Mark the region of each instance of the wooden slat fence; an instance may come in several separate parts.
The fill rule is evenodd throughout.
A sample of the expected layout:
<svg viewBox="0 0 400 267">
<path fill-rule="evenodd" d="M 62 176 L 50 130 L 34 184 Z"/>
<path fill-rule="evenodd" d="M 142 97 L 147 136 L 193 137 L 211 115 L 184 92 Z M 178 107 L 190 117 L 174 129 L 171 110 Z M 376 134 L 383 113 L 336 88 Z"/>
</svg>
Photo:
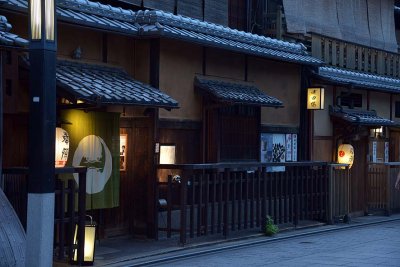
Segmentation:
<svg viewBox="0 0 400 267">
<path fill-rule="evenodd" d="M 70 260 L 73 254 L 73 250 L 77 249 L 78 264 L 83 262 L 83 256 L 84 242 L 78 242 L 78 248 L 74 248 L 73 239 L 76 224 L 78 227 L 78 240 L 84 240 L 86 208 L 86 177 L 87 167 L 66 167 L 64 168 L 56 168 L 56 179 L 55 198 L 55 212 L 54 243 L 55 259 L 65 261 Z M 0 185 L 5 194 L 14 208 L 21 221 L 22 225 L 26 230 L 27 198 L 27 190 L 28 168 L 3 168 L 3 172 Z M 77 173 L 79 176 L 79 184 L 78 187 L 72 178 L 58 179 L 58 174 Z"/>
<path fill-rule="evenodd" d="M 327 218 L 327 222 L 331 224 L 337 222 L 346 220 L 346 215 L 349 215 L 350 209 L 350 172 L 348 166 L 344 164 L 329 164 L 329 185 L 328 183 L 329 192 L 328 209 L 329 213 Z"/>
<path fill-rule="evenodd" d="M 395 183 L 400 171 L 400 162 L 391 162 L 389 163 L 370 163 L 368 167 L 367 188 L 367 199 L 366 208 L 368 213 L 372 213 L 382 211 L 389 215 L 394 211 L 400 211 L 400 191 L 395 189 Z"/>
<path fill-rule="evenodd" d="M 226 237 L 232 231 L 256 228 L 263 229 L 266 216 L 271 216 L 276 224 L 290 224 L 297 226 L 301 220 L 333 221 L 327 217 L 335 215 L 340 212 L 328 210 L 337 207 L 330 202 L 329 189 L 329 183 L 334 179 L 330 172 L 332 168 L 327 163 L 316 162 L 277 163 L 250 163 L 159 165 L 159 170 L 167 170 L 172 174 L 167 177 L 159 177 L 160 181 L 158 187 L 157 200 L 162 199 L 158 220 L 158 230 L 166 232 L 168 238 L 175 232 L 180 232 L 180 242 L 185 244 L 187 235 L 191 237 L 215 234 L 221 234 Z M 344 178 L 335 183 L 347 185 L 348 180 Z M 341 189 L 348 193 L 348 188 L 337 188 L 334 194 L 339 194 Z M 342 173 L 341 168 L 334 173 Z M 176 173 L 179 173 L 179 179 L 176 179 Z"/>
</svg>

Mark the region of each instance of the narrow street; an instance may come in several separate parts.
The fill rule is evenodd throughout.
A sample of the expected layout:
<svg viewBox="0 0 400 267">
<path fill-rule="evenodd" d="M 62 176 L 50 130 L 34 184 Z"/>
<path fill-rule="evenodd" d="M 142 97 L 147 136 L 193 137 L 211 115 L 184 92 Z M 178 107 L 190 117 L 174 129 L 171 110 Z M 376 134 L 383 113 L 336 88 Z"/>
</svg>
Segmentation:
<svg viewBox="0 0 400 267">
<path fill-rule="evenodd" d="M 382 224 L 331 232 L 285 240 L 255 245 L 237 249 L 233 249 L 212 253 L 205 253 L 202 255 L 174 261 L 170 261 L 160 264 L 151 266 L 205 266 L 209 267 L 216 266 L 250 266 L 254 267 L 259 266 L 400 266 L 400 221 L 395 221 Z"/>
</svg>

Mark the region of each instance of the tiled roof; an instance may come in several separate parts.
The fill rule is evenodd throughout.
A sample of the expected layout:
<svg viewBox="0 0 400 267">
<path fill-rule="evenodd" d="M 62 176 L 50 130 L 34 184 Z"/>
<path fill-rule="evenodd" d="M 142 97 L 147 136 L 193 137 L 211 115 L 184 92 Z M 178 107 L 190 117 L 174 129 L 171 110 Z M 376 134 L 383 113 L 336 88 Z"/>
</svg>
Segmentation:
<svg viewBox="0 0 400 267">
<path fill-rule="evenodd" d="M 378 116 L 374 110 L 369 111 L 367 110 L 362 110 L 346 109 L 339 107 L 334 107 L 330 106 L 330 112 L 331 116 L 333 116 L 352 124 L 368 126 L 398 126 L 398 124 L 388 119 L 383 118 Z"/>
<path fill-rule="evenodd" d="M 139 30 L 141 35 L 162 35 L 173 38 L 180 39 L 201 44 L 259 56 L 284 61 L 314 65 L 321 65 L 322 61 L 309 55 L 304 45 L 292 43 L 257 35 L 202 21 L 161 11 L 146 11 L 137 11 L 135 17 L 135 22 L 142 26 Z"/>
<path fill-rule="evenodd" d="M 6 17 L 4 16 L 0 16 L 0 45 L 5 46 L 14 46 L 23 47 L 28 46 L 29 42 L 29 41 L 22 38 L 17 35 L 13 34 L 9 32 L 11 30 L 12 26 L 8 22 Z"/>
<path fill-rule="evenodd" d="M 166 94 L 155 88 L 135 80 L 128 76 L 129 75 L 120 69 L 97 65 L 86 64 L 68 61 L 58 61 L 56 74 L 57 86 L 76 96 L 79 99 L 92 103 L 113 104 L 134 105 L 138 105 L 169 108 L 178 108 L 178 102 Z"/>
<path fill-rule="evenodd" d="M 367 89 L 371 89 L 384 92 L 391 92 L 400 93 L 400 79 L 396 79 L 381 75 L 372 74 L 344 69 L 333 67 L 319 67 L 318 77 L 331 82 L 340 84 L 351 85 L 355 87 L 363 88 Z"/>
<path fill-rule="evenodd" d="M 161 11 L 139 11 L 135 13 L 131 10 L 127 10 L 85 0 L 59 0 L 57 8 L 58 19 L 78 24 L 110 31 L 114 31 L 129 34 L 151 36 L 164 36 L 196 43 L 207 46 L 216 47 L 229 50 L 268 58 L 277 60 L 310 65 L 321 65 L 322 61 L 309 55 L 304 45 L 287 42 L 233 29 L 219 25 Z M 0 0 L 0 7 L 27 12 L 27 0 Z"/>
<path fill-rule="evenodd" d="M 111 6 L 85 0 L 59 0 L 57 3 L 57 11 L 58 19 L 78 24 L 97 28 L 107 30 L 131 34 L 133 33 L 137 33 L 137 28 L 132 21 L 134 12 L 130 10 L 125 10 L 120 8 L 116 8 Z M 28 4 L 28 0 L 0 0 L 0 7 L 27 12 Z"/>
<path fill-rule="evenodd" d="M 212 79 L 208 79 L 203 77 L 196 77 L 195 82 L 195 88 L 209 95 L 213 98 L 219 102 L 225 102 L 237 104 L 242 104 L 262 106 L 279 107 L 283 106 L 281 101 L 273 97 L 267 95 L 263 92 L 253 85 L 249 83 L 240 83 L 230 82 Z"/>
</svg>

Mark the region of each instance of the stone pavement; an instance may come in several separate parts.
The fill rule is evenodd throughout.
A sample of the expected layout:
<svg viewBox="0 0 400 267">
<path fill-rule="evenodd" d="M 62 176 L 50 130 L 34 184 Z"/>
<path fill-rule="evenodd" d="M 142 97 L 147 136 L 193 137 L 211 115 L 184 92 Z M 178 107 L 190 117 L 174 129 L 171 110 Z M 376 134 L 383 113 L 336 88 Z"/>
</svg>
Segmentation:
<svg viewBox="0 0 400 267">
<path fill-rule="evenodd" d="M 255 228 L 251 230 L 236 232 L 232 232 L 229 238 L 224 239 L 221 234 L 212 235 L 193 239 L 188 238 L 188 243 L 184 246 L 179 245 L 179 240 L 178 236 L 168 239 L 165 238 L 157 241 L 151 240 L 140 240 L 127 237 L 115 238 L 103 240 L 97 245 L 94 266 L 139 266 L 162 262 L 166 259 L 181 259 L 190 256 L 194 256 L 210 250 L 216 251 L 220 251 L 228 249 L 246 247 L 250 245 L 260 244 L 282 240 L 288 240 L 296 237 L 309 236 L 321 233 L 325 233 L 343 230 L 394 221 L 400 221 L 400 214 L 395 214 L 389 217 L 385 216 L 368 216 L 353 218 L 350 224 L 339 223 L 334 225 L 321 225 L 310 227 L 299 227 L 296 229 L 287 229 L 281 232 L 274 237 L 267 237 L 262 234 Z"/>
<path fill-rule="evenodd" d="M 188 257 L 171 260 L 164 259 L 164 262 L 159 262 L 149 266 L 168 267 L 166 266 L 183 267 L 189 266 L 192 267 L 214 267 L 250 266 L 254 267 L 261 266 L 293 267 L 326 266 L 365 267 L 375 266 L 394 267 L 400 267 L 400 220 L 384 223 L 344 229 L 340 231 L 322 232 L 318 234 L 308 235 L 282 240 L 277 240 L 273 242 L 266 242 L 238 248 L 234 248 L 217 251 L 213 251 Z"/>
</svg>

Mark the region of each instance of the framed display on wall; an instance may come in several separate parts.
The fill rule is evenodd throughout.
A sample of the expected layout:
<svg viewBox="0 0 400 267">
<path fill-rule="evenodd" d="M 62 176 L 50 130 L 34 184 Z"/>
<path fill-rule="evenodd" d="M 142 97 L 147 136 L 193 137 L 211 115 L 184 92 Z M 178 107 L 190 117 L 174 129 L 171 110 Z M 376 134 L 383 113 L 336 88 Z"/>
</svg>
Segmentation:
<svg viewBox="0 0 400 267">
<path fill-rule="evenodd" d="M 120 171 L 126 171 L 126 159 L 127 141 L 127 134 L 120 134 Z"/>
</svg>

